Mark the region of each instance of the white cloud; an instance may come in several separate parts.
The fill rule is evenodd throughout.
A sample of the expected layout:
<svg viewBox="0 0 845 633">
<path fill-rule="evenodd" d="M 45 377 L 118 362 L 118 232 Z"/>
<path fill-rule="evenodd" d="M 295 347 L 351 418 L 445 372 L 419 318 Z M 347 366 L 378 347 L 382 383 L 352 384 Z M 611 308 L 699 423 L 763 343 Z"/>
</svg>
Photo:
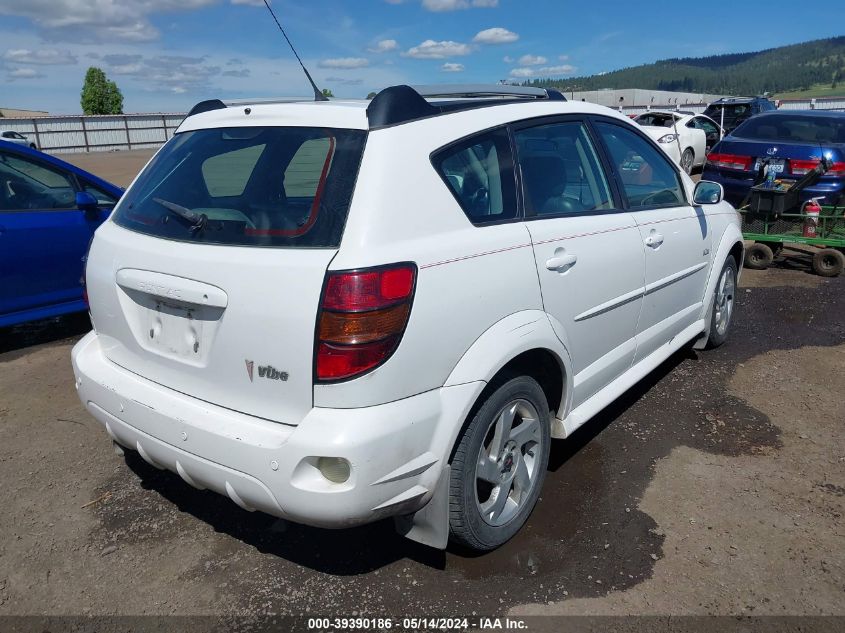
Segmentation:
<svg viewBox="0 0 845 633">
<path fill-rule="evenodd" d="M 18 79 L 31 79 L 42 78 L 45 76 L 38 71 L 32 68 L 15 68 L 17 69 L 12 69 L 7 72 L 7 79 L 11 81 Z"/>
<path fill-rule="evenodd" d="M 99 41 L 118 42 L 155 40 L 160 33 L 148 17 L 160 13 L 197 9 L 215 4 L 219 0 L 135 0 L 131 1 L 101 0 L 94 2 L 90 0 L 3 0 L 0 4 L 0 15 L 9 15 L 29 19 L 41 30 L 49 41 L 59 41 L 90 42 Z"/>
<path fill-rule="evenodd" d="M 558 60 L 561 61 L 568 61 L 569 59 L 569 55 L 568 55 L 563 54 L 558 56 Z"/>
<path fill-rule="evenodd" d="M 543 56 L 537 56 L 526 54 L 519 58 L 518 63 L 521 66 L 532 66 L 546 64 L 549 60 Z"/>
<path fill-rule="evenodd" d="M 359 78 L 346 78 L 330 76 L 325 78 L 325 82 L 333 84 L 338 84 L 346 86 L 357 86 L 362 84 L 363 80 Z"/>
<path fill-rule="evenodd" d="M 462 9 L 477 8 L 493 8 L 498 6 L 498 0 L 422 0 L 423 7 L 428 10 L 434 12 L 444 12 Z M 394 1 L 387 0 L 394 4 L 399 3 Z"/>
<path fill-rule="evenodd" d="M 549 66 L 537 68 L 531 67 L 523 67 L 515 68 L 510 71 L 510 76 L 517 78 L 526 78 L 533 77 L 570 75 L 576 71 L 576 67 L 568 64 L 563 65 Z"/>
<path fill-rule="evenodd" d="M 446 62 L 441 67 L 441 71 L 450 73 L 463 72 L 465 69 L 465 65 L 458 63 Z"/>
<path fill-rule="evenodd" d="M 493 45 L 500 44 L 511 43 L 516 41 L 520 38 L 518 34 L 501 27 L 495 27 L 481 31 L 471 40 L 476 43 Z"/>
<path fill-rule="evenodd" d="M 368 66 L 370 61 L 365 58 L 348 57 L 344 58 L 333 58 L 321 60 L 318 62 L 318 66 L 322 68 L 341 69 L 351 69 L 362 68 Z"/>
<path fill-rule="evenodd" d="M 472 51 L 472 47 L 466 44 L 452 41 L 435 41 L 429 39 L 403 53 L 404 56 L 420 59 L 441 59 L 449 57 L 469 55 Z"/>
<path fill-rule="evenodd" d="M 231 0 L 231 4 L 236 5 L 241 5 L 257 7 L 264 7 L 265 5 L 263 0 Z"/>
<path fill-rule="evenodd" d="M 52 65 L 73 65 L 77 63 L 77 57 L 67 50 L 61 50 L 40 48 L 36 50 L 22 49 L 10 49 L 5 52 L 2 57 L 3 61 L 21 64 Z"/>
<path fill-rule="evenodd" d="M 508 55 L 503 58 L 503 61 L 508 64 L 514 63 L 514 58 Z"/>
<path fill-rule="evenodd" d="M 397 41 L 394 39 L 385 39 L 377 42 L 374 46 L 367 49 L 370 53 L 384 53 L 392 51 L 398 49 L 399 46 Z"/>
</svg>

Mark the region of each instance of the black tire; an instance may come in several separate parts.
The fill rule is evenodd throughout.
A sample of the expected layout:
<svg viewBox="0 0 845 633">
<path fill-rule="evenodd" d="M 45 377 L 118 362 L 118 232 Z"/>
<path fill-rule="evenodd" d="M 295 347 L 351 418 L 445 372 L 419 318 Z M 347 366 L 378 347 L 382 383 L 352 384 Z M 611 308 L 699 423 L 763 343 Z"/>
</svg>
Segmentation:
<svg viewBox="0 0 845 633">
<path fill-rule="evenodd" d="M 686 148 L 683 152 L 680 159 L 680 166 L 687 174 L 691 174 L 693 169 L 694 157 L 694 151 L 690 148 Z"/>
<path fill-rule="evenodd" d="M 450 485 L 450 538 L 453 543 L 477 551 L 489 551 L 503 544 L 516 534 L 531 514 L 541 491 L 548 464 L 550 440 L 550 413 L 547 400 L 541 386 L 533 379 L 525 375 L 503 380 L 486 398 L 470 420 L 458 442 L 451 464 Z M 491 460 L 492 467 L 505 483 L 495 487 L 479 478 L 479 468 L 484 455 L 488 455 L 488 444 L 496 443 L 497 420 L 513 407 L 525 407 L 525 402 L 536 411 L 538 428 L 525 421 L 534 417 L 521 417 L 519 423 L 514 424 L 513 429 L 534 428 L 532 436 L 538 441 L 531 447 L 519 446 L 503 453 L 504 457 L 497 461 Z M 505 505 L 518 491 L 520 499 L 509 506 L 510 517 L 502 510 L 498 518 L 507 519 L 501 525 L 493 525 L 494 518 L 482 514 L 481 504 L 497 500 L 506 486 Z M 527 492 L 517 490 L 516 481 L 523 470 L 532 474 Z"/>
<path fill-rule="evenodd" d="M 816 274 L 825 277 L 835 277 L 840 275 L 845 267 L 845 255 L 837 249 L 831 248 L 825 248 L 816 252 L 813 257 L 812 264 L 813 269 Z"/>
<path fill-rule="evenodd" d="M 729 335 L 732 322 L 733 311 L 735 306 L 735 297 L 737 277 L 737 264 L 733 257 L 729 256 L 724 265 L 717 281 L 713 296 L 710 318 L 710 330 L 706 349 L 713 349 L 718 347 L 725 343 Z M 730 298 L 727 317 L 727 321 L 723 329 L 720 327 L 721 314 L 718 304 L 720 300 L 720 291 L 722 283 L 722 278 L 725 274 L 730 276 L 730 283 L 733 289 L 733 293 Z M 720 309 L 725 310 L 725 305 Z"/>
<path fill-rule="evenodd" d="M 767 269 L 773 263 L 774 257 L 774 252 L 767 244 L 760 242 L 756 242 L 746 250 L 745 259 L 745 266 L 751 269 L 762 270 Z"/>
</svg>

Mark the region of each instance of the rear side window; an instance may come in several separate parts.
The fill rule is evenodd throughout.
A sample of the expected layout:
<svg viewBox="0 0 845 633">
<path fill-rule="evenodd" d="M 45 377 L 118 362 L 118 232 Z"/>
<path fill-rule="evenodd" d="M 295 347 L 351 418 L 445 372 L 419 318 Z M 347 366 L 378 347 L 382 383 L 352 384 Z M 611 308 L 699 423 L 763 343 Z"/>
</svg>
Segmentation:
<svg viewBox="0 0 845 633">
<path fill-rule="evenodd" d="M 135 231 L 169 239 L 201 243 L 277 247 L 339 247 L 366 139 L 366 131 L 293 127 L 249 127 L 200 130 L 178 134 L 159 153 L 124 196 L 114 215 L 115 223 Z"/>
<path fill-rule="evenodd" d="M 679 177 L 667 156 L 633 131 L 616 124 L 597 122 L 596 126 L 606 145 L 615 169 L 631 208 L 641 208 L 683 205 L 685 201 Z"/>
<path fill-rule="evenodd" d="M 515 178 L 508 134 L 505 129 L 499 129 L 476 136 L 440 151 L 433 158 L 434 165 L 467 216 L 473 224 L 483 224 L 513 219 L 517 216 Z"/>
</svg>

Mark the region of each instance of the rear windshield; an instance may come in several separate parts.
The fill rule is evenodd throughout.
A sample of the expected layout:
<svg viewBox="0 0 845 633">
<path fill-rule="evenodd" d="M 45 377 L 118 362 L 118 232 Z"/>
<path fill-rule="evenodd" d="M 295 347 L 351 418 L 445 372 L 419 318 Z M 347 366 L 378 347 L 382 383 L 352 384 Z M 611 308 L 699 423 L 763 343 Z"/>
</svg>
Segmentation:
<svg viewBox="0 0 845 633">
<path fill-rule="evenodd" d="M 808 143 L 845 143 L 845 117 L 840 119 L 779 114 L 752 118 L 745 122 L 734 131 L 733 136 L 754 140 Z"/>
<path fill-rule="evenodd" d="M 209 129 L 180 133 L 167 143 L 124 196 L 114 215 L 114 221 L 121 226 L 138 232 L 174 240 L 232 245 L 294 247 L 339 247 L 366 139 L 365 131 L 295 127 L 240 127 Z"/>
<path fill-rule="evenodd" d="M 745 103 L 741 104 L 721 105 L 709 106 L 703 113 L 717 121 L 721 115 L 722 109 L 724 109 L 724 115 L 728 118 L 733 118 L 747 116 L 751 114 L 751 103 Z"/>
</svg>

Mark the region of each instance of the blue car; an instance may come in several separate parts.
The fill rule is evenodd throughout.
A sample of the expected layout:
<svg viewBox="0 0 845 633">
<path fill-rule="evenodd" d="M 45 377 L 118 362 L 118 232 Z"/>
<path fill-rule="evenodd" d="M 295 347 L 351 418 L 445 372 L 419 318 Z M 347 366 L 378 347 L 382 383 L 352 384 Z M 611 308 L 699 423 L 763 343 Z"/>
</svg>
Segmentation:
<svg viewBox="0 0 845 633">
<path fill-rule="evenodd" d="M 122 189 L 70 164 L 27 147 L 0 141 L 0 327 L 85 310 L 86 306 L 80 281 L 83 271 L 83 260 L 95 230 L 107 217 L 122 193 Z"/>
<path fill-rule="evenodd" d="M 817 197 L 823 197 L 822 204 L 828 205 L 845 204 L 845 112 L 809 111 L 779 111 L 760 114 L 743 123 L 716 145 L 708 156 L 701 178 L 723 184 L 726 199 L 736 206 L 743 202 L 755 180 L 762 160 L 770 159 L 769 168 L 776 171 L 780 180 L 796 181 L 815 167 L 824 156 L 833 163 L 832 168 L 814 185 L 806 188 L 799 194 L 802 202 Z"/>
</svg>

